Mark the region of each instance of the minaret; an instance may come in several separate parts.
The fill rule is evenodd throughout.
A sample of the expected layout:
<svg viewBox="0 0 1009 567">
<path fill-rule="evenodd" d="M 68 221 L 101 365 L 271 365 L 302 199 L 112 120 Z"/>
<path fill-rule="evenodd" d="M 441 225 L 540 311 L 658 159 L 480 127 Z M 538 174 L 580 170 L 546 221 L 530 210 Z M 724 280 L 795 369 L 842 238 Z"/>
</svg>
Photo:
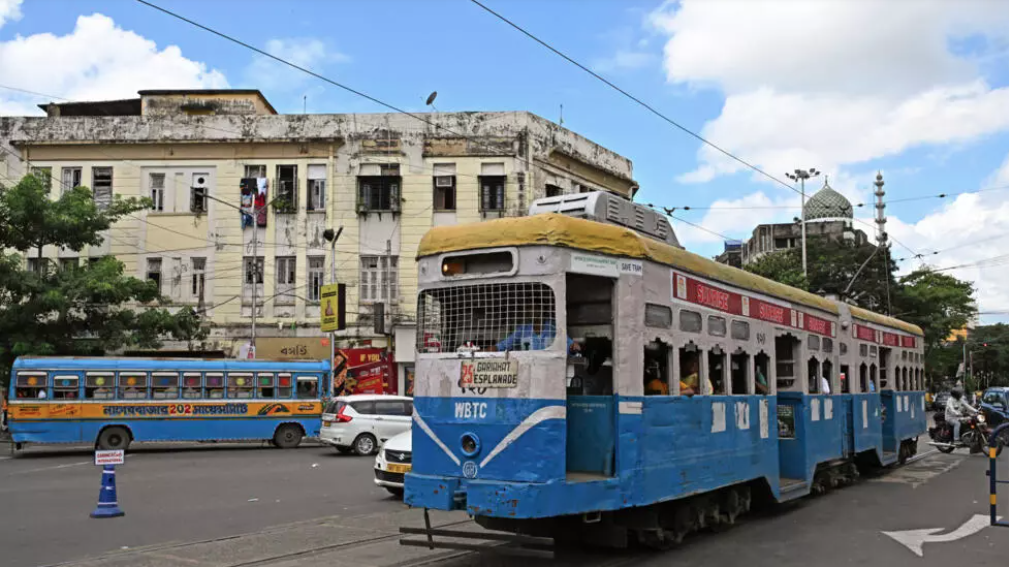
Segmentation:
<svg viewBox="0 0 1009 567">
<path fill-rule="evenodd" d="M 875 185 L 876 207 L 877 241 L 878 246 L 886 246 L 887 236 L 885 229 L 886 219 L 884 211 L 885 205 L 883 200 L 885 193 L 883 188 L 884 184 L 882 175 L 878 171 L 874 185 Z"/>
</svg>

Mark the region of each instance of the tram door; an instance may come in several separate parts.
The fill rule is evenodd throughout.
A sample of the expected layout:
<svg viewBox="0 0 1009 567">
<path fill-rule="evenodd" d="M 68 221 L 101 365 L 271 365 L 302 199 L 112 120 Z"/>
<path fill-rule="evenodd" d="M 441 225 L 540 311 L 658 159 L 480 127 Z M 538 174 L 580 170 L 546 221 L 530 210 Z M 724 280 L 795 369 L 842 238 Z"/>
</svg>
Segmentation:
<svg viewBox="0 0 1009 567">
<path fill-rule="evenodd" d="M 614 334 L 614 279 L 580 274 L 567 274 L 567 333 L 574 345 L 569 350 L 567 373 L 567 419 L 566 470 L 571 475 L 613 476 L 614 470 L 614 458 L 616 439 L 613 364 Z"/>
</svg>

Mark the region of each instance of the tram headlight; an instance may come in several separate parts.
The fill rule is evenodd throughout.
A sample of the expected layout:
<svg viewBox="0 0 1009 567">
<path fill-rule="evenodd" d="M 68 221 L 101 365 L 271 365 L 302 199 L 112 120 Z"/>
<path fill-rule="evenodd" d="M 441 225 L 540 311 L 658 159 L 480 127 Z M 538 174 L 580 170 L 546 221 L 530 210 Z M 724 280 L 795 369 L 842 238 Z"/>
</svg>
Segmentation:
<svg viewBox="0 0 1009 567">
<path fill-rule="evenodd" d="M 480 451 L 481 447 L 479 437 L 473 433 L 466 433 L 461 436 L 460 441 L 462 452 L 468 457 L 475 457 Z"/>
</svg>

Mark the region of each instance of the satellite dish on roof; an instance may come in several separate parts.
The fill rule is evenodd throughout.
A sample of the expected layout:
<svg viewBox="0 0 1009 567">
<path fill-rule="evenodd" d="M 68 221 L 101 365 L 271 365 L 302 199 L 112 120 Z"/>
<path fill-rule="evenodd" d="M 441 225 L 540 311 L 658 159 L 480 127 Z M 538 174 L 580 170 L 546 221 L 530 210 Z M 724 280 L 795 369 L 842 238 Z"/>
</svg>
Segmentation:
<svg viewBox="0 0 1009 567">
<path fill-rule="evenodd" d="M 425 104 L 429 106 L 433 104 L 433 103 L 437 97 L 437 91 L 433 91 L 428 97 Z"/>
</svg>

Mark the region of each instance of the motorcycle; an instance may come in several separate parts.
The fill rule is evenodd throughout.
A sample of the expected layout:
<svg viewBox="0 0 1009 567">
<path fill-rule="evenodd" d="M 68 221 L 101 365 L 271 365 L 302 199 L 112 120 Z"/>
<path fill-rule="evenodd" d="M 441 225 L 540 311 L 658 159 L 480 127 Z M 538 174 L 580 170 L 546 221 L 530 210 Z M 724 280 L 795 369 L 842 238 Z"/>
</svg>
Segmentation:
<svg viewBox="0 0 1009 567">
<path fill-rule="evenodd" d="M 945 417 L 945 411 L 941 410 L 934 414 L 935 427 L 929 428 L 929 435 L 932 440 L 929 444 L 936 447 L 940 451 L 947 454 L 951 453 L 958 448 L 969 448 L 971 453 L 982 452 L 988 454 L 990 431 L 986 423 L 985 415 L 979 413 L 965 419 L 960 428 L 960 440 L 953 440 L 953 424 L 947 421 Z M 1004 445 L 1000 440 L 996 444 L 996 455 L 1000 455 Z"/>
</svg>

